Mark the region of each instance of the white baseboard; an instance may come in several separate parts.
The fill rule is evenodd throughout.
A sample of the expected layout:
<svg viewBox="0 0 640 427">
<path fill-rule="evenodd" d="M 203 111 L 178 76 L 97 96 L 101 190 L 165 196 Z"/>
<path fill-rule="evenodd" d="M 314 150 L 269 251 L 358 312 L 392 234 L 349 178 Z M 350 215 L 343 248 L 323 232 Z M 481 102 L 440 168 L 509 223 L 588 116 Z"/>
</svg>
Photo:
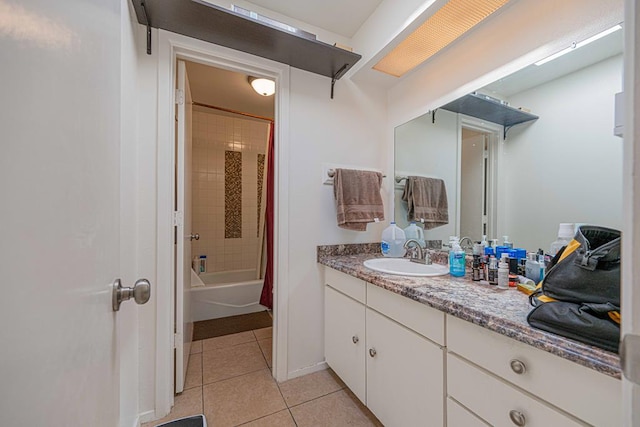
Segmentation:
<svg viewBox="0 0 640 427">
<path fill-rule="evenodd" d="M 288 373 L 287 379 L 291 379 L 295 378 L 309 374 L 327 369 L 328 367 L 327 363 L 324 361 L 317 364 L 297 370 Z"/>
<path fill-rule="evenodd" d="M 139 414 L 137 418 L 138 422 L 135 427 L 139 427 L 140 425 L 141 424 L 146 422 L 153 421 L 156 419 L 155 412 L 154 410 L 150 410 Z"/>
</svg>

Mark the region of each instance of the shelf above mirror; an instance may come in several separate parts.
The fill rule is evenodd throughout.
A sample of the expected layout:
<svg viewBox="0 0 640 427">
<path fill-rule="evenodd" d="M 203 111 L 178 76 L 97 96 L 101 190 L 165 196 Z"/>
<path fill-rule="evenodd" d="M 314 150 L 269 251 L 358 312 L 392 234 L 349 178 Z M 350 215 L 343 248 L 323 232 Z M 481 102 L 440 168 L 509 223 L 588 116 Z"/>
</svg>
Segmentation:
<svg viewBox="0 0 640 427">
<path fill-rule="evenodd" d="M 513 126 L 527 122 L 537 120 L 538 116 L 502 103 L 484 95 L 476 93 L 472 93 L 464 96 L 452 102 L 441 107 L 442 109 L 474 117 L 504 126 L 505 132 Z"/>
<path fill-rule="evenodd" d="M 150 40 L 150 27 L 162 29 L 276 61 L 297 68 L 337 80 L 360 59 L 361 55 L 315 40 L 309 39 L 246 17 L 234 12 L 201 1 L 187 0 L 132 0 L 138 22 L 148 27 L 148 44 Z"/>
</svg>

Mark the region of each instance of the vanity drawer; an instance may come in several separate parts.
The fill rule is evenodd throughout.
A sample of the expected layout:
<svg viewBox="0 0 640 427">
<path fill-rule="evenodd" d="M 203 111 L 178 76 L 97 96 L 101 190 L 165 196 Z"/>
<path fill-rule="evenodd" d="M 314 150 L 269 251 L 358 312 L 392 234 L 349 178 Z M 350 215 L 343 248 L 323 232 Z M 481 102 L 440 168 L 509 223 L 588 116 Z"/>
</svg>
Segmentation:
<svg viewBox="0 0 640 427">
<path fill-rule="evenodd" d="M 369 283 L 367 283 L 367 306 L 377 311 L 438 344 L 444 346 L 444 324 L 445 314 L 440 311 L 423 304 Z"/>
<path fill-rule="evenodd" d="M 501 427 L 525 426 L 530 427 L 573 427 L 586 425 L 571 417 L 562 413 L 534 398 L 509 385 L 505 382 L 482 370 L 472 365 L 455 355 L 448 353 L 447 362 L 447 382 L 449 395 L 492 426 Z"/>
<path fill-rule="evenodd" d="M 337 290 L 363 304 L 366 302 L 366 282 L 328 267 L 325 267 L 325 284 Z"/>
<path fill-rule="evenodd" d="M 447 398 L 447 427 L 488 427 L 489 425 L 482 420 L 476 415 L 472 413 L 451 398 Z"/>
<path fill-rule="evenodd" d="M 502 378 L 524 389 L 534 395 L 591 424 L 598 426 L 621 425 L 621 384 L 619 380 L 549 353 L 452 316 L 447 315 L 447 335 L 448 351 L 457 354 Z M 519 368 L 524 368 L 524 372 L 518 373 Z"/>
</svg>

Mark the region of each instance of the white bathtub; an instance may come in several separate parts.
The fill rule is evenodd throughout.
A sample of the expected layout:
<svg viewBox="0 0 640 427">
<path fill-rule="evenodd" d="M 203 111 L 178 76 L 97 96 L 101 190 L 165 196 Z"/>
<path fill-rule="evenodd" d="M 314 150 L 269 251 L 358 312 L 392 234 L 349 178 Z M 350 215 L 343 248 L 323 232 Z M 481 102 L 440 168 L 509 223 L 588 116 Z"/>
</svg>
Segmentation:
<svg viewBox="0 0 640 427">
<path fill-rule="evenodd" d="M 266 310 L 266 307 L 259 304 L 260 297 L 263 285 L 263 279 L 255 280 L 256 274 L 255 270 L 238 270 L 214 273 L 205 273 L 198 276 L 192 270 L 191 306 L 193 321 L 198 321 L 244 314 Z"/>
</svg>

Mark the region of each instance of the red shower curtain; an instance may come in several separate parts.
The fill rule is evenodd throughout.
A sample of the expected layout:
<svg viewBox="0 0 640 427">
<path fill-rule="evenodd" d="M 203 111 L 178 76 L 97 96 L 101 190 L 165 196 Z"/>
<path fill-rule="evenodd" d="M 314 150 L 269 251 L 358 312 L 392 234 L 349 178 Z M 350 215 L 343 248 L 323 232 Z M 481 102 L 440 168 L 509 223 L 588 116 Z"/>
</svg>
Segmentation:
<svg viewBox="0 0 640 427">
<path fill-rule="evenodd" d="M 273 246 L 274 224 L 274 131 L 274 125 L 273 121 L 270 125 L 268 148 L 267 147 L 266 196 L 266 265 L 264 282 L 260 300 L 260 304 L 273 310 Z"/>
</svg>

